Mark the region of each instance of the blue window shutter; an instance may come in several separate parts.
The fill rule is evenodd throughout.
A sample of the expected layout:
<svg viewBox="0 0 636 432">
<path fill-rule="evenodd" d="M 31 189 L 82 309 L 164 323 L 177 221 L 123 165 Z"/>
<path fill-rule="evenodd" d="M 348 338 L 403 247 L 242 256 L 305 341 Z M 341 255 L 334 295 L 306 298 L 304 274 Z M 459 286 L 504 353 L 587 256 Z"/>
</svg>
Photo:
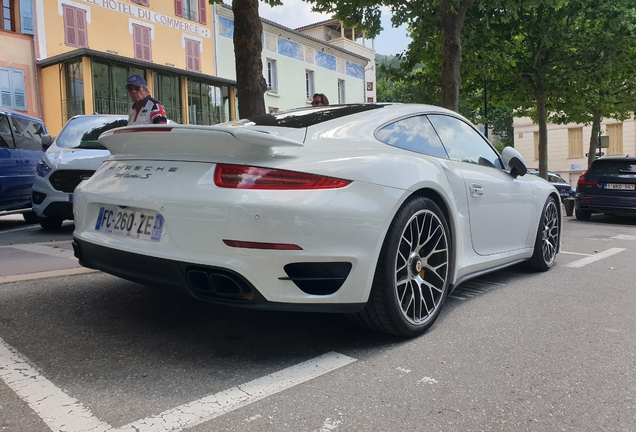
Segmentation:
<svg viewBox="0 0 636 432">
<path fill-rule="evenodd" d="M 23 34 L 27 34 L 34 35 L 34 5 L 33 0 L 20 0 L 21 31 Z"/>
<path fill-rule="evenodd" d="M 22 110 L 26 111 L 27 109 L 25 89 L 25 84 L 24 71 L 16 69 L 11 69 L 12 77 L 11 81 L 13 86 L 14 100 L 16 110 Z"/>
<path fill-rule="evenodd" d="M 4 68 L 0 68 L 0 106 L 9 109 L 13 109 L 13 100 L 12 93 L 11 78 L 10 69 Z"/>
</svg>

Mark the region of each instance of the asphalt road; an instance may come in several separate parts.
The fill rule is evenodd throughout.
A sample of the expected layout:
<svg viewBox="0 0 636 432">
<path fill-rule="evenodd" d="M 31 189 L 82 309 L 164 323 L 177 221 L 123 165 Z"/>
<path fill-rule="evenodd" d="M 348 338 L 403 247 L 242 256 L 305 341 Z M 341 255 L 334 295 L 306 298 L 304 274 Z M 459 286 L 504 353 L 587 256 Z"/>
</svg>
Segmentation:
<svg viewBox="0 0 636 432">
<path fill-rule="evenodd" d="M 261 312 L 214 306 L 96 272 L 36 278 L 38 264 L 24 264 L 32 274 L 13 274 L 14 281 L 0 283 L 0 431 L 178 430 L 199 431 L 625 431 L 636 431 L 636 268 L 633 257 L 636 250 L 636 219 L 599 216 L 586 223 L 565 217 L 562 251 L 555 267 L 545 273 L 533 273 L 517 266 L 465 283 L 449 298 L 438 321 L 422 338 L 403 340 L 358 328 L 339 315 Z M 72 224 L 52 235 L 34 226 L 0 217 L 0 250 L 31 245 L 29 259 L 51 256 L 41 248 L 57 249 L 64 255 L 72 232 Z"/>
</svg>

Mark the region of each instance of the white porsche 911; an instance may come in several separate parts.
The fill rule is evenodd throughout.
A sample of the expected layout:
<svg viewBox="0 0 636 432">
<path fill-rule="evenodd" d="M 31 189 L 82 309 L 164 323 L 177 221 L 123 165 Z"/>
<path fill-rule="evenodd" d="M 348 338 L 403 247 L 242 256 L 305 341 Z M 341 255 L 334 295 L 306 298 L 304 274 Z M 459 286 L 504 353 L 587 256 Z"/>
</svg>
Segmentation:
<svg viewBox="0 0 636 432">
<path fill-rule="evenodd" d="M 526 166 L 518 151 L 506 147 L 501 156 L 469 122 L 455 113 L 435 106 L 364 104 L 297 109 L 213 126 L 175 125 L 135 126 L 109 130 L 98 141 L 113 153 L 89 180 L 82 182 L 74 192 L 74 251 L 82 265 L 145 284 L 175 288 L 204 301 L 255 308 L 346 313 L 357 323 L 382 331 L 408 337 L 417 336 L 431 326 L 439 314 L 447 295 L 464 280 L 525 261 L 534 270 L 545 271 L 552 266 L 560 247 L 561 211 L 558 191 L 544 179 L 526 174 Z"/>
</svg>

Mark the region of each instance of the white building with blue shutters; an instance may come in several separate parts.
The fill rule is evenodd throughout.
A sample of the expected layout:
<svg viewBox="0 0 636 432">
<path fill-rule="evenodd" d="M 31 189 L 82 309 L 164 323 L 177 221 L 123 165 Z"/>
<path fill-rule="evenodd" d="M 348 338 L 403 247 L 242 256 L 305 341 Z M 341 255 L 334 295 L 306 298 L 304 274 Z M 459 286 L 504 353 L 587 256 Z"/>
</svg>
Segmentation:
<svg viewBox="0 0 636 432">
<path fill-rule="evenodd" d="M 335 44 L 337 38 L 331 41 L 288 28 L 265 19 L 261 19 L 263 24 L 263 74 L 267 81 L 268 89 L 264 96 L 267 112 L 273 112 L 293 108 L 309 106 L 314 93 L 323 93 L 328 97 L 330 104 L 374 102 L 367 96 L 367 88 L 375 89 L 375 73 L 372 74 L 372 84 L 368 85 L 369 77 L 365 75 L 365 70 L 370 70 L 369 65 L 373 65 L 375 54 L 373 49 L 360 46 L 363 54 L 353 52 Z M 215 28 L 217 35 L 217 76 L 230 80 L 236 80 L 233 38 L 234 24 L 232 11 L 229 6 L 219 4 L 216 9 Z M 310 28 L 322 27 L 320 22 Z M 376 92 L 372 92 L 372 99 Z"/>
</svg>

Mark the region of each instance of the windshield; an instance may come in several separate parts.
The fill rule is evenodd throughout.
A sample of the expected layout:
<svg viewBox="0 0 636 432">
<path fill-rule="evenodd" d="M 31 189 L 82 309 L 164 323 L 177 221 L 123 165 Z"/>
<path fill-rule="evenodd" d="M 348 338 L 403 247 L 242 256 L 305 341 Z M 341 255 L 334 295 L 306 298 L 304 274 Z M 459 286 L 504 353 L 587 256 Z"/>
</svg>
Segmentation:
<svg viewBox="0 0 636 432">
<path fill-rule="evenodd" d="M 110 116 L 81 116 L 69 120 L 58 136 L 55 141 L 56 145 L 61 148 L 76 148 L 99 149 L 106 149 L 98 143 L 98 137 L 104 132 L 111 129 L 119 127 L 127 126 L 128 121 L 128 117 Z"/>
</svg>

